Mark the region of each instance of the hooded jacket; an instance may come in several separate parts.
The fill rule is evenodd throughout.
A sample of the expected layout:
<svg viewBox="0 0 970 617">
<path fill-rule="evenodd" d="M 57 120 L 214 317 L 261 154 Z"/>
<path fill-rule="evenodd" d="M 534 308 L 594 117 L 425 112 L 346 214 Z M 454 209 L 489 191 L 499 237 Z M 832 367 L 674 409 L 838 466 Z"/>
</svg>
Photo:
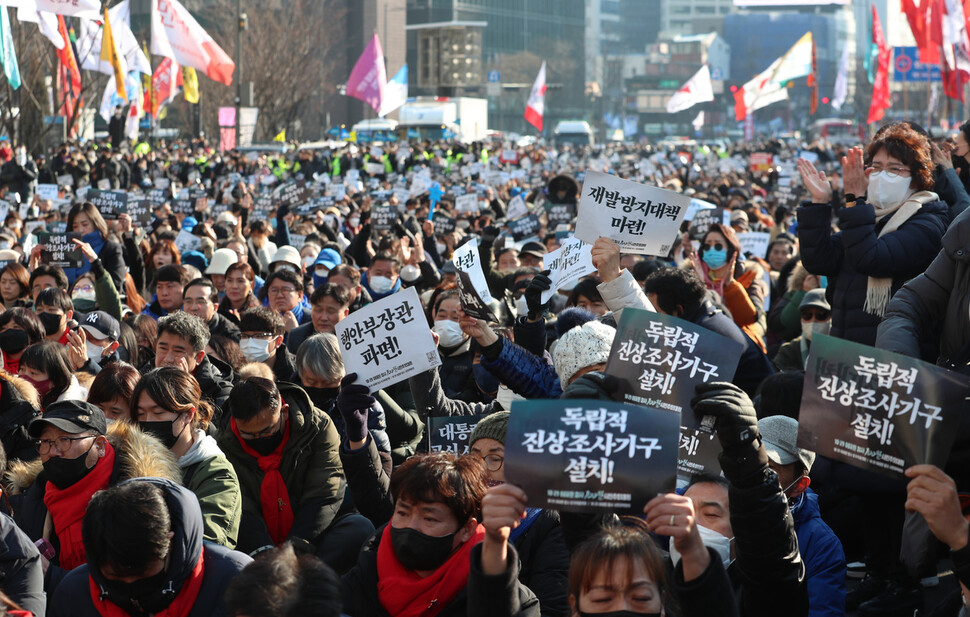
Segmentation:
<svg viewBox="0 0 970 617">
<path fill-rule="evenodd" d="M 197 366 L 193 374 L 199 384 L 203 396 L 211 402 L 217 411 L 222 408 L 223 404 L 227 401 L 233 385 L 234 375 L 230 366 L 222 362 L 212 358 L 207 354 Z"/>
<path fill-rule="evenodd" d="M 809 617 L 835 617 L 845 615 L 845 600 L 846 590 L 845 579 L 846 563 L 842 544 L 831 528 L 822 520 L 818 503 L 818 495 L 810 489 L 806 489 L 796 502 L 792 509 L 799 549 L 805 563 L 807 584 L 809 599 Z"/>
<path fill-rule="evenodd" d="M 293 508 L 294 520 L 290 536 L 315 544 L 334 521 L 343 501 L 346 487 L 339 456 L 339 437 L 335 426 L 326 413 L 314 407 L 305 391 L 293 384 L 279 382 L 278 386 L 282 400 L 289 406 L 289 438 L 283 449 L 280 471 L 286 486 Z M 242 516 L 237 547 L 247 553 L 273 543 L 263 518 L 260 491 L 263 476 L 256 459 L 243 451 L 242 447 L 232 430 L 222 430 L 218 437 L 218 444 L 236 471 L 242 493 Z M 231 405 L 225 410 L 231 414 Z"/>
<path fill-rule="evenodd" d="M 43 617 L 46 609 L 46 598 L 44 592 L 44 575 L 39 551 L 30 539 L 18 528 L 13 519 L 5 514 L 0 513 L 0 586 L 6 595 L 23 608 L 31 612 L 37 617 Z"/>
<path fill-rule="evenodd" d="M 168 575 L 159 587 L 158 594 L 164 594 L 166 589 L 180 591 L 201 554 L 203 558 L 204 571 L 201 589 L 192 609 L 185 617 L 220 617 L 228 614 L 223 597 L 230 580 L 252 561 L 247 555 L 203 541 L 203 519 L 197 500 L 189 490 L 171 481 L 155 478 L 143 478 L 138 481 L 148 481 L 162 489 L 171 518 L 174 533 L 169 556 Z M 101 617 L 91 600 L 90 581 L 94 581 L 105 597 L 132 615 L 143 615 L 130 605 L 126 598 L 114 596 L 100 571 L 85 564 L 68 573 L 52 599 L 48 617 Z"/>
<path fill-rule="evenodd" d="M 108 428 L 106 437 L 116 452 L 115 465 L 109 481 L 109 487 L 128 479 L 138 477 L 159 477 L 180 483 L 181 477 L 174 455 L 157 439 L 143 432 L 136 426 L 123 422 L 116 422 Z M 41 461 L 39 457 L 31 461 L 12 461 L 6 474 L 7 488 L 11 496 L 11 505 L 16 523 L 33 542 L 45 537 L 59 553 L 59 541 L 44 501 L 47 482 Z M 59 566 L 55 555 L 45 577 L 45 589 L 50 595 L 67 572 Z"/>
<path fill-rule="evenodd" d="M 32 440 L 27 433 L 27 426 L 32 419 L 40 414 L 40 398 L 35 388 L 25 380 L 0 369 L 0 439 L 8 459 L 30 460 L 37 457 L 37 452 Z"/>
<path fill-rule="evenodd" d="M 192 491 L 198 499 L 201 507 L 204 526 L 204 539 L 229 548 L 234 548 L 236 544 L 242 512 L 242 498 L 238 480 L 235 471 L 212 436 L 206 435 L 201 429 L 197 429 L 195 442 L 189 450 L 178 459 L 178 465 L 182 472 L 182 485 Z"/>
</svg>

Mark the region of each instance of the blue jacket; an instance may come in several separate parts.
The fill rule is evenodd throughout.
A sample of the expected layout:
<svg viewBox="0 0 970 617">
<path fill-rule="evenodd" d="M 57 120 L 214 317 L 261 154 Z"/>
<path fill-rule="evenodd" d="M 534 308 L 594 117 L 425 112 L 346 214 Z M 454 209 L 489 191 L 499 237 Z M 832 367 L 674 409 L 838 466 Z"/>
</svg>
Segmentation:
<svg viewBox="0 0 970 617">
<path fill-rule="evenodd" d="M 517 394 L 529 399 L 558 399 L 563 394 L 560 381 L 553 367 L 537 356 L 530 353 L 520 346 L 501 338 L 502 344 L 501 352 L 495 360 L 489 360 L 484 354 L 481 358 L 481 364 L 503 384 Z"/>
<path fill-rule="evenodd" d="M 805 493 L 798 499 L 792 510 L 799 547 L 805 565 L 809 599 L 809 617 L 832 617 L 845 615 L 845 601 L 846 589 L 845 585 L 846 563 L 842 545 L 840 541 L 832 530 L 821 518 L 818 503 L 818 495 L 810 489 L 806 489 Z"/>
</svg>

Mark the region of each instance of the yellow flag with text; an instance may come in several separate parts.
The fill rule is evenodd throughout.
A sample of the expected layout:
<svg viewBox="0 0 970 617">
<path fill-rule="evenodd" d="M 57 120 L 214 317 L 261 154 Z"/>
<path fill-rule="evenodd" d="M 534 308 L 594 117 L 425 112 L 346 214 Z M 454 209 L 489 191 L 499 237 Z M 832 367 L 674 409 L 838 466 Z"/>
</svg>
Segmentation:
<svg viewBox="0 0 970 617">
<path fill-rule="evenodd" d="M 119 52 L 113 36 L 107 6 L 103 10 L 103 23 L 102 42 L 100 59 L 109 62 L 113 71 L 115 81 L 116 93 L 123 99 L 128 102 L 125 84 L 125 75 L 127 71 L 127 64 Z"/>
<path fill-rule="evenodd" d="M 198 80 L 197 74 L 194 68 L 182 66 L 183 78 L 183 91 L 185 100 L 190 103 L 197 104 L 200 99 Z"/>
</svg>

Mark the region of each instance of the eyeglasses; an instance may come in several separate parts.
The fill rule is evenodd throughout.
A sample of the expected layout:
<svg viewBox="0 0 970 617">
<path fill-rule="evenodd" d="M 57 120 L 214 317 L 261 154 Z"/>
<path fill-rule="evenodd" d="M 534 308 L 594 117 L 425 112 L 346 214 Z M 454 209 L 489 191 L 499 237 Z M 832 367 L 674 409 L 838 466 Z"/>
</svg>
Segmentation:
<svg viewBox="0 0 970 617">
<path fill-rule="evenodd" d="M 274 337 L 273 333 L 265 332 L 254 332 L 250 333 L 244 332 L 241 335 L 241 339 L 246 339 L 248 338 L 265 340 Z"/>
<path fill-rule="evenodd" d="M 277 422 L 273 425 L 255 433 L 251 433 L 240 430 L 237 429 L 240 437 L 245 440 L 254 440 L 272 436 L 274 434 L 279 430 L 279 426 L 281 422 Z M 283 419 L 283 414 L 285 410 L 281 409 L 280 414 L 280 421 Z"/>
<path fill-rule="evenodd" d="M 36 448 L 40 455 L 44 455 L 48 454 L 53 446 L 61 453 L 68 451 L 75 441 L 79 441 L 90 438 L 95 438 L 97 435 L 87 435 L 80 437 L 70 437 L 64 436 L 51 440 L 40 439 L 35 441 Z"/>
<path fill-rule="evenodd" d="M 801 310 L 801 317 L 802 321 L 828 321 L 831 316 L 831 312 L 823 309 L 814 310 L 810 309 Z"/>
<path fill-rule="evenodd" d="M 268 289 L 268 295 L 283 295 L 291 293 L 295 293 L 297 290 L 292 287 L 279 287 Z"/>
<path fill-rule="evenodd" d="M 873 165 L 868 169 L 871 169 L 873 173 L 886 172 L 888 176 L 892 177 L 905 176 L 910 176 L 911 172 L 910 168 L 902 166 L 889 166 L 884 168 L 880 165 Z"/>
<path fill-rule="evenodd" d="M 495 472 L 499 471 L 502 467 L 504 463 L 504 457 L 496 454 L 493 454 L 482 457 L 487 470 L 490 471 Z"/>
</svg>

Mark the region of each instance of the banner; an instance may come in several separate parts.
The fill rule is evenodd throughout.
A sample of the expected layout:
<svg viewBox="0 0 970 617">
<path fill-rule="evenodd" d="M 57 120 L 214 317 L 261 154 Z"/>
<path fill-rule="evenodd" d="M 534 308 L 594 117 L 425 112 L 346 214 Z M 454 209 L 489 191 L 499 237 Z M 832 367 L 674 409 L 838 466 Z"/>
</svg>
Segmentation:
<svg viewBox="0 0 970 617">
<path fill-rule="evenodd" d="M 509 201 L 507 208 L 506 215 L 507 220 L 512 220 L 519 219 L 528 215 L 529 211 L 525 201 L 521 195 L 517 195 Z"/>
<path fill-rule="evenodd" d="M 742 255 L 749 255 L 755 257 L 765 259 L 771 238 L 769 232 L 744 232 L 737 235 L 741 248 Z"/>
<path fill-rule="evenodd" d="M 105 219 L 116 219 L 119 213 L 123 212 L 124 208 L 128 201 L 129 194 L 125 191 L 106 191 L 94 189 L 88 189 L 87 194 L 87 200 L 95 206 Z"/>
<path fill-rule="evenodd" d="M 507 225 L 515 241 L 519 242 L 528 238 L 537 237 L 541 229 L 541 224 L 536 214 L 533 213 L 519 219 L 510 221 Z"/>
<path fill-rule="evenodd" d="M 679 437 L 678 488 L 686 487 L 694 476 L 705 474 L 722 475 L 718 456 L 721 451 L 720 442 L 715 433 L 707 430 L 682 426 Z"/>
<path fill-rule="evenodd" d="M 690 203 L 690 197 L 660 188 L 640 184 L 600 172 L 589 171 L 585 176 L 576 224 L 576 237 L 592 245 L 601 236 L 609 237 L 619 245 L 621 252 L 645 254 L 665 257 L 677 235 Z"/>
<path fill-rule="evenodd" d="M 505 442 L 505 472 L 508 481 L 525 490 L 531 507 L 552 508 L 563 511 L 641 514 L 645 504 L 659 493 L 671 491 L 675 484 L 678 455 L 678 416 L 664 411 L 608 401 L 592 400 L 517 400 L 512 402 Z"/>
<path fill-rule="evenodd" d="M 688 228 L 688 234 L 691 240 L 703 241 L 703 239 L 714 224 L 721 224 L 726 226 L 730 226 L 730 210 L 723 208 L 718 207 L 711 209 L 705 209 L 697 211 Z"/>
<path fill-rule="evenodd" d="M 409 287 L 359 309 L 336 325 L 335 329 L 347 373 L 355 372 L 358 376 L 357 382 L 367 386 L 372 392 L 384 388 L 442 364 L 415 287 Z"/>
<path fill-rule="evenodd" d="M 39 232 L 35 234 L 38 244 L 44 247 L 40 254 L 40 260 L 42 264 L 64 268 L 81 268 L 84 263 L 83 255 L 73 240 L 81 238 L 83 234 L 75 232 L 61 233 Z M 6 12 L 6 8 L 0 8 L 1 12 Z"/>
<path fill-rule="evenodd" d="M 459 416 L 431 417 L 427 418 L 428 428 L 429 452 L 452 452 L 459 456 L 468 454 L 471 445 L 468 440 L 478 422 L 486 416 L 482 414 Z"/>
<path fill-rule="evenodd" d="M 496 321 L 495 315 L 487 305 L 492 299 L 481 263 L 477 239 L 472 239 L 455 250 L 452 258 L 456 271 L 456 279 L 459 291 L 459 297 L 462 309 L 469 316 L 487 321 Z"/>
<path fill-rule="evenodd" d="M 910 357 L 823 335 L 815 335 L 807 364 L 799 418 L 798 446 L 863 469 L 903 479 L 903 470 L 915 464 L 931 464 L 943 468 L 960 427 L 960 417 L 969 388 L 967 377 Z"/>
<path fill-rule="evenodd" d="M 544 205 L 547 217 L 548 227 L 553 228 L 558 225 L 563 224 L 571 225 L 576 218 L 576 204 L 572 202 L 566 203 L 553 203 L 547 201 Z"/>
<path fill-rule="evenodd" d="M 372 206 L 371 211 L 371 226 L 374 231 L 387 231 L 393 228 L 393 222 L 397 221 L 399 213 L 396 208 L 389 206 Z"/>
<path fill-rule="evenodd" d="M 561 288 L 577 281 L 589 274 L 595 273 L 596 269 L 592 262 L 591 253 L 592 246 L 576 238 L 571 238 L 560 242 L 560 248 L 547 254 L 543 261 L 545 268 L 550 270 L 551 288 L 541 293 L 540 300 L 543 304 L 549 301 L 557 292 Z"/>
<path fill-rule="evenodd" d="M 543 131 L 544 109 L 544 97 L 546 90 L 546 62 L 543 61 L 536 79 L 533 85 L 527 104 L 524 115 L 525 120 L 534 127 L 541 133 Z"/>
</svg>

